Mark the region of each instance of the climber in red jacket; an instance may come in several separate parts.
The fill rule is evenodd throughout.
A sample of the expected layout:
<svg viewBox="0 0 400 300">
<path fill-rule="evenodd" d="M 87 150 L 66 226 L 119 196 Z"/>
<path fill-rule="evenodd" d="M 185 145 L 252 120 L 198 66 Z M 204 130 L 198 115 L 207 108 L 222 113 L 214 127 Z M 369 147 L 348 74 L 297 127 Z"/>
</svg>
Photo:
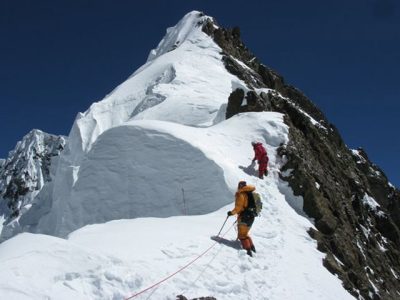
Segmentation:
<svg viewBox="0 0 400 300">
<path fill-rule="evenodd" d="M 269 159 L 266 150 L 262 144 L 263 143 L 256 142 L 252 142 L 253 150 L 254 148 L 255 155 L 252 161 L 258 160 L 257 161 L 259 166 L 259 178 L 263 179 L 263 176 L 268 174 L 267 169 Z"/>
</svg>

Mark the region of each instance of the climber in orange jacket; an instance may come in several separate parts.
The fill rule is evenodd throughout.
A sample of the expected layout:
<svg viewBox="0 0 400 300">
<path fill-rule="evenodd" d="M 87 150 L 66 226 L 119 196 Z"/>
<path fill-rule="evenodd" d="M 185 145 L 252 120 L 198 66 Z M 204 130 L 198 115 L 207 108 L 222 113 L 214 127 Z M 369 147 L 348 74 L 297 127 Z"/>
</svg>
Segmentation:
<svg viewBox="0 0 400 300">
<path fill-rule="evenodd" d="M 256 188 L 252 185 L 247 185 L 245 181 L 240 181 L 238 184 L 238 189 L 235 195 L 235 206 L 233 210 L 227 212 L 227 215 L 230 216 L 237 214 L 238 234 L 238 238 L 241 242 L 242 247 L 246 250 L 248 255 L 252 256 L 252 251 L 256 252 L 253 242 L 251 238 L 248 233 L 254 221 L 254 215 L 247 213 L 246 209 L 248 205 L 248 197 L 247 192 L 253 192 Z"/>
</svg>

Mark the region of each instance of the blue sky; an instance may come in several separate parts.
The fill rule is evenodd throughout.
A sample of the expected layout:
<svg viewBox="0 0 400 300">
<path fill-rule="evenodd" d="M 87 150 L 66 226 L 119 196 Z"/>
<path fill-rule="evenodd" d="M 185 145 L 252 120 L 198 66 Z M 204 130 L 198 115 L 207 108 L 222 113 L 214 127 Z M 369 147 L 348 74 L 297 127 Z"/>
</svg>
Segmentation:
<svg viewBox="0 0 400 300">
<path fill-rule="evenodd" d="M 100 100 L 144 63 L 150 50 L 155 47 L 164 35 L 166 28 L 175 25 L 183 15 L 192 10 L 200 10 L 216 18 L 220 25 L 227 27 L 239 26 L 245 43 L 261 61 L 283 75 L 287 82 L 302 90 L 325 114 L 330 121 L 338 128 L 349 148 L 364 147 L 371 160 L 383 169 L 393 184 L 400 187 L 400 143 L 399 139 L 400 85 L 398 71 L 400 67 L 400 6 L 395 0 L 307 1 L 284 0 L 278 1 L 174 1 L 105 1 L 97 0 L 55 1 L 1 0 L 0 5 L 0 127 L 0 157 L 5 158 L 19 139 L 34 127 L 50 133 L 68 135 L 76 114 L 85 111 L 92 102 Z"/>
</svg>

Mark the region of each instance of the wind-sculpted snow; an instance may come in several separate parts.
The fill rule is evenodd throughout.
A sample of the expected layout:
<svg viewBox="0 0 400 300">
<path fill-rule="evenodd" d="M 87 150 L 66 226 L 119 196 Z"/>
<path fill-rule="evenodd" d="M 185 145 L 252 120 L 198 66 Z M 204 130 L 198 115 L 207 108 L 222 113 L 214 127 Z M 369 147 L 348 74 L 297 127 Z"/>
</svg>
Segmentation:
<svg viewBox="0 0 400 300">
<path fill-rule="evenodd" d="M 160 56 L 181 46 L 193 33 L 193 29 L 197 27 L 200 29 L 206 19 L 210 19 L 210 17 L 206 16 L 202 13 L 197 11 L 193 11 L 185 15 L 183 19 L 175 26 L 167 29 L 167 33 L 164 37 L 159 44 L 156 49 L 151 50 L 150 55 L 149 53 L 148 61 L 154 60 L 156 58 Z"/>
<path fill-rule="evenodd" d="M 258 138 L 267 140 L 267 147 L 277 147 L 286 140 L 286 125 L 283 124 L 281 115 L 276 113 L 251 113 L 244 115 L 239 115 L 212 127 L 198 128 L 165 121 L 133 120 L 123 125 L 107 130 L 97 140 L 82 162 L 70 192 L 60 193 L 53 201 L 52 211 L 39 221 L 35 231 L 63 236 L 76 229 L 88 224 L 101 223 L 116 219 L 143 217 L 166 217 L 185 214 L 192 215 L 209 213 L 232 201 L 232 191 L 240 178 L 232 179 L 230 174 L 235 174 L 239 161 L 247 162 L 236 151 L 247 151 L 255 131 Z M 65 188 L 65 182 L 55 181 L 56 191 Z M 33 221 L 29 221 L 31 230 Z"/>
<path fill-rule="evenodd" d="M 153 84 L 148 87 L 146 91 L 146 95 L 140 103 L 136 107 L 131 116 L 131 118 L 135 117 L 135 116 L 144 111 L 163 102 L 167 98 L 160 93 L 154 92 L 158 85 L 163 84 L 169 84 L 174 80 L 176 76 L 176 72 L 172 65 L 168 68 L 157 78 Z"/>
<path fill-rule="evenodd" d="M 194 147 L 187 141 L 181 140 L 170 134 L 141 127 L 138 121 L 130 124 L 110 129 L 100 136 L 82 164 L 79 171 L 79 180 L 75 183 L 70 200 L 66 205 L 64 217 L 66 224 L 61 228 L 61 232 L 74 230 L 87 224 L 100 223 L 111 220 L 126 218 L 146 217 L 150 216 L 159 217 L 167 217 L 175 215 L 187 214 L 191 215 L 208 213 L 215 210 L 231 201 L 231 194 L 225 183 L 222 169 L 214 162 L 210 160 L 198 149 Z M 159 123 L 160 127 L 170 125 Z"/>
<path fill-rule="evenodd" d="M 89 151 L 99 135 L 108 129 L 122 124 L 132 119 L 162 120 L 194 126 L 209 126 L 215 123 L 218 112 L 222 105 L 226 105 L 227 100 L 232 90 L 232 86 L 245 88 L 245 84 L 236 77 L 227 72 L 222 61 L 221 50 L 210 37 L 205 34 L 197 24 L 206 18 L 196 11 L 187 15 L 179 24 L 172 28 L 156 50 L 157 54 L 123 83 L 115 89 L 101 101 L 94 103 L 84 114 L 80 113 L 76 119 L 70 134 L 69 151 L 70 155 L 69 159 L 73 165 L 79 165 L 85 153 Z M 170 49 L 170 43 L 174 44 L 179 40 L 179 47 Z"/>
<path fill-rule="evenodd" d="M 282 194 L 279 173 L 282 162 L 275 152 L 281 143 L 287 143 L 288 130 L 280 113 L 243 113 L 209 128 L 197 128 L 161 121 L 133 121 L 107 131 L 100 136 L 82 164 L 74 186 L 72 202 L 63 208 L 67 212 L 64 216 L 71 226 L 103 220 L 105 216 L 117 218 L 124 214 L 143 215 L 135 219 L 119 220 L 84 227 L 70 234 L 67 240 L 39 235 L 22 234 L 0 245 L 0 282 L 0 293 L 9 299 L 124 299 L 150 286 L 176 272 L 214 244 L 208 252 L 185 270 L 177 273 L 167 281 L 144 293 L 134 299 L 175 299 L 176 295 L 183 294 L 191 299 L 200 296 L 213 296 L 220 300 L 239 299 L 271 300 L 290 299 L 353 299 L 342 287 L 340 281 L 322 266 L 323 253 L 316 250 L 316 243 L 306 232 L 313 224 L 288 205 L 297 199 L 288 189 Z M 258 252 L 252 258 L 248 257 L 236 241 L 235 218 L 230 218 L 222 231 L 224 238 L 215 244 L 211 237 L 217 234 L 226 217 L 226 211 L 232 209 L 236 184 L 241 178 L 254 185 L 262 196 L 264 207 L 261 217 L 256 219 L 251 232 Z M 269 176 L 262 180 L 257 177 L 255 167 L 251 162 L 253 155 L 250 142 L 256 138 L 263 141 L 270 156 Z M 31 280 L 32 270 L 36 270 L 37 279 Z M 185 189 L 185 207 L 180 187 Z M 217 206 L 222 207 L 205 215 Z M 182 217 L 184 208 L 188 215 Z M 33 282 L 26 286 L 21 282 Z M 152 215 L 160 218 L 143 217 Z"/>
<path fill-rule="evenodd" d="M 48 228 L 60 234 L 87 222 L 110 220 L 112 216 L 88 216 L 86 222 L 65 221 L 64 211 L 69 211 L 68 206 L 74 207 L 76 201 L 81 201 L 74 196 L 77 189 L 81 187 L 80 176 L 85 175 L 87 171 L 83 171 L 83 166 L 93 158 L 93 153 L 98 153 L 101 142 L 96 140 L 103 134 L 107 137 L 107 131 L 120 126 L 128 126 L 129 122 L 137 120 L 148 122 L 156 120 L 185 125 L 195 128 L 212 126 L 224 120 L 227 99 L 232 91 L 233 87 L 245 87 L 244 83 L 236 77 L 227 72 L 222 61 L 221 50 L 210 37 L 201 31 L 201 26 L 192 26 L 204 18 L 197 13 L 192 13 L 173 29 L 185 28 L 186 33 L 182 33 L 179 46 L 172 51 L 160 53 L 136 72 L 101 101 L 93 104 L 85 113 L 79 115 L 75 121 L 69 137 L 68 148 L 60 159 L 60 163 L 53 186 L 51 211 L 49 215 L 37 221 L 37 225 L 29 229 L 48 233 Z M 226 202 L 222 199 L 218 199 L 206 212 Z M 133 143 L 129 145 L 131 154 L 136 152 L 135 148 L 141 145 Z M 119 217 L 133 217 L 138 215 L 126 212 Z M 196 176 L 196 171 L 194 167 L 190 174 L 185 176 Z M 93 146 L 97 145 L 96 152 L 90 153 Z M 187 162 L 185 168 L 189 169 L 188 165 L 193 164 L 194 158 L 191 162 Z M 174 189 L 181 193 L 182 186 Z M 31 213 L 30 224 L 35 219 Z M 114 141 L 117 146 L 122 140 Z M 79 195 L 87 193 L 80 190 Z M 154 162 L 161 160 L 155 157 Z M 122 132 L 121 128 L 115 132 Z M 194 157 L 198 155 L 193 152 Z"/>
</svg>

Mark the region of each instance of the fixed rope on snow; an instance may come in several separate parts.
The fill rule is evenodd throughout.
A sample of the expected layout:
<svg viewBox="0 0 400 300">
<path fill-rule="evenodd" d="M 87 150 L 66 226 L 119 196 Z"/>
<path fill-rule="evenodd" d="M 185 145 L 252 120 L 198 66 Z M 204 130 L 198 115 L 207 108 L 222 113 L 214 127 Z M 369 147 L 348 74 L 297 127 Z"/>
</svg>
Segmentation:
<svg viewBox="0 0 400 300">
<path fill-rule="evenodd" d="M 127 300 L 132 299 L 154 288 L 159 286 L 161 284 L 187 268 L 203 256 L 215 246 L 218 242 L 219 241 L 216 241 L 208 248 L 194 259 L 173 273 L 163 279 L 152 285 L 128 297 L 123 300 Z M 231 227 L 220 237 L 224 237 L 232 228 L 235 225 L 236 221 L 231 225 Z M 226 221 L 225 219 L 224 226 Z M 218 235 L 219 237 L 219 232 Z"/>
</svg>

